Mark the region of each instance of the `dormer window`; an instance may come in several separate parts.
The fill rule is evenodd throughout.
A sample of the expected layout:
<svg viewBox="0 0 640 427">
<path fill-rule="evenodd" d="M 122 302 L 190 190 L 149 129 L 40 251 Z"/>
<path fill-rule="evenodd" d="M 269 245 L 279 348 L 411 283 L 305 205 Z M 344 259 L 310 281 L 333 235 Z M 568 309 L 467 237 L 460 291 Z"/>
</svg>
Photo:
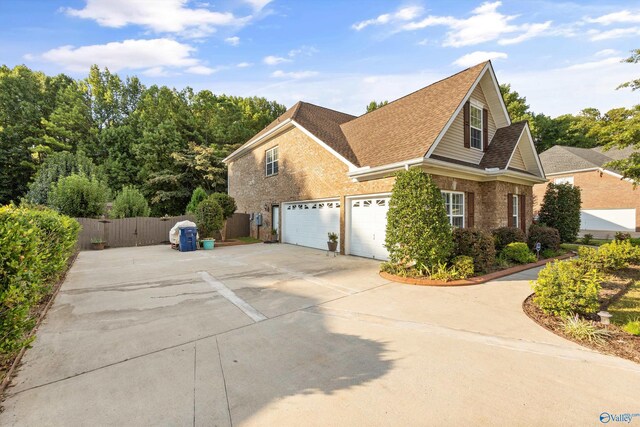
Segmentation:
<svg viewBox="0 0 640 427">
<path fill-rule="evenodd" d="M 483 143 L 482 139 L 483 131 L 483 110 L 471 104 L 470 109 L 470 147 L 476 149 L 483 150 Z"/>
</svg>

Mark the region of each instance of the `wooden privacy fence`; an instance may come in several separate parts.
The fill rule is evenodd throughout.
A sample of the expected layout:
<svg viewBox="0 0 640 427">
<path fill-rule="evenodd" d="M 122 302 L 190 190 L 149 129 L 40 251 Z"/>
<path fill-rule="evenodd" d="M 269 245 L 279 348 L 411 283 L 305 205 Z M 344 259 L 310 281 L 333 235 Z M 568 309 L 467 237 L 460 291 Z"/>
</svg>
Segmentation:
<svg viewBox="0 0 640 427">
<path fill-rule="evenodd" d="M 118 219 L 109 219 L 103 220 L 88 218 L 76 218 L 82 227 L 79 237 L 78 246 L 80 250 L 90 249 L 92 238 L 102 238 L 109 247 L 127 247 L 151 245 L 169 242 L 169 231 L 177 222 L 187 220 L 194 221 L 192 214 L 173 217 L 158 218 L 152 217 L 141 217 Z M 249 214 L 236 214 L 227 220 L 226 233 L 226 239 L 249 236 Z"/>
</svg>

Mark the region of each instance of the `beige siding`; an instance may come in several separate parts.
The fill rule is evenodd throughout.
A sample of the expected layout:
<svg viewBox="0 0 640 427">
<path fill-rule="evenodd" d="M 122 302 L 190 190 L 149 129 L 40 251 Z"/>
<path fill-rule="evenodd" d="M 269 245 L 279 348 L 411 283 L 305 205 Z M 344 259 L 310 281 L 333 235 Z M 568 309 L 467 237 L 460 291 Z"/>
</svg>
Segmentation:
<svg viewBox="0 0 640 427">
<path fill-rule="evenodd" d="M 516 147 L 516 148 L 510 163 L 509 166 L 515 168 L 525 171 L 527 170 L 527 168 L 520 150 L 520 146 Z"/>
<path fill-rule="evenodd" d="M 525 131 L 518 142 L 517 148 L 520 152 L 522 156 L 523 161 L 526 166 L 525 170 L 529 172 L 538 176 L 541 176 L 537 162 L 536 158 L 537 154 L 533 148 L 528 136 Z"/>
<path fill-rule="evenodd" d="M 457 116 L 432 154 L 476 164 L 479 164 L 484 154 L 481 150 L 464 147 L 463 111 L 461 111 Z M 471 94 L 471 99 L 482 104 L 488 109 L 488 103 L 479 84 Z M 496 125 L 491 113 L 489 111 L 488 126 L 489 142 L 492 139 L 496 131 Z"/>
</svg>

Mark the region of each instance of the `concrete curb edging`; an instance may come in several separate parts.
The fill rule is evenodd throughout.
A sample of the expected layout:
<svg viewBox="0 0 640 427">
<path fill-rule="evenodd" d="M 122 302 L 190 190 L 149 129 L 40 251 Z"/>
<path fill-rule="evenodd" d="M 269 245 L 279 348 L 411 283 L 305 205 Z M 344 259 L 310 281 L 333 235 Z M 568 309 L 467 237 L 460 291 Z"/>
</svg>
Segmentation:
<svg viewBox="0 0 640 427">
<path fill-rule="evenodd" d="M 552 261 L 568 259 L 576 255 L 573 251 L 569 253 L 552 258 L 545 259 L 532 263 L 512 267 L 502 270 L 484 275 L 460 280 L 446 281 L 423 278 L 412 278 L 393 275 L 382 271 L 378 274 L 385 279 L 399 283 L 422 286 L 439 286 L 443 287 L 458 286 L 467 286 L 483 284 L 489 281 L 530 269 L 543 266 Z"/>
</svg>

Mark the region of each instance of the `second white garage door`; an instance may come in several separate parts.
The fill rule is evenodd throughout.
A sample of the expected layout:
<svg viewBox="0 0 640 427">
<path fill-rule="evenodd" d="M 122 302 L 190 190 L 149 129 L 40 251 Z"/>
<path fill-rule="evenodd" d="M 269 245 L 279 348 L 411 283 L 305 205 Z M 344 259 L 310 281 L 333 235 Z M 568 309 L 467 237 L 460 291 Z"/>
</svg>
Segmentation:
<svg viewBox="0 0 640 427">
<path fill-rule="evenodd" d="M 636 209 L 581 209 L 581 230 L 614 231 L 636 231 Z"/>
<path fill-rule="evenodd" d="M 315 201 L 288 203 L 282 205 L 282 242 L 326 250 L 329 232 L 339 234 L 340 228 L 340 204 L 338 200 L 325 200 L 321 201 Z"/>
<path fill-rule="evenodd" d="M 384 246 L 386 231 L 386 216 L 388 211 L 389 201 L 389 196 L 382 195 L 378 197 L 374 196 L 356 199 L 349 199 L 350 220 L 347 232 L 349 235 L 349 253 L 355 255 L 384 260 L 388 259 L 388 252 Z"/>
</svg>

